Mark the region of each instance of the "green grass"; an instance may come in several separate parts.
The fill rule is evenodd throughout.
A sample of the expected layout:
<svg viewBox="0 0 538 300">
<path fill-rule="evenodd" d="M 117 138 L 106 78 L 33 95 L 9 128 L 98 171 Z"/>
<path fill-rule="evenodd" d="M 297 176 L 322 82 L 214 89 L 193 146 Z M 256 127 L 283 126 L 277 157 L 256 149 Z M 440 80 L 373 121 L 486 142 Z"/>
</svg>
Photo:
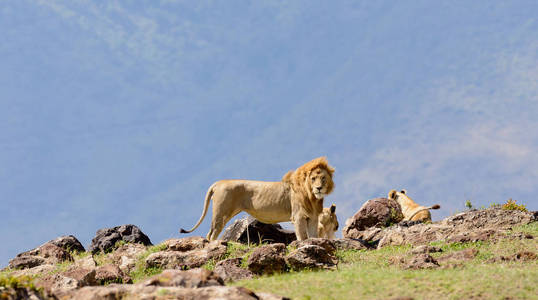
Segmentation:
<svg viewBox="0 0 538 300">
<path fill-rule="evenodd" d="M 129 275 L 133 281 L 133 283 L 136 283 L 150 277 L 154 275 L 160 274 L 163 270 L 162 268 L 154 267 L 147 268 L 145 262 L 146 259 L 150 254 L 165 250 L 167 248 L 166 244 L 162 243 L 157 245 L 149 247 L 148 249 L 137 258 L 136 264 L 134 269 Z"/>
<path fill-rule="evenodd" d="M 307 271 L 287 273 L 236 282 L 232 285 L 244 286 L 255 291 L 268 292 L 297 299 L 387 299 L 406 296 L 416 299 L 504 299 L 509 296 L 513 299 L 538 299 L 538 261 L 492 263 L 491 258 L 502 256 L 510 256 L 520 251 L 538 252 L 538 221 L 531 224 L 514 228 L 513 232 L 522 232 L 534 235 L 535 239 L 503 239 L 497 242 L 450 243 L 436 242 L 431 244 L 441 248 L 443 252 L 430 254 L 435 257 L 469 248 L 475 248 L 479 251 L 477 256 L 470 261 L 462 262 L 463 266 L 454 268 L 441 268 L 430 270 L 406 270 L 397 264 L 392 264 L 390 258 L 394 257 L 411 258 L 410 246 L 385 247 L 379 250 L 339 251 L 336 254 L 340 261 L 338 269 L 334 271 Z"/>
</svg>

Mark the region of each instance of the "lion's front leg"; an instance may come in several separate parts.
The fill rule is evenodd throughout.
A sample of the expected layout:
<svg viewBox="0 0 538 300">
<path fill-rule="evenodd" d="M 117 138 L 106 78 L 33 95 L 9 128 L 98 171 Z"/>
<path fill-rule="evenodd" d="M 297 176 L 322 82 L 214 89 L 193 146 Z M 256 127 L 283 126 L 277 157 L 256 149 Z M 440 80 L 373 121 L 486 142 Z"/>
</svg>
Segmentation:
<svg viewBox="0 0 538 300">
<path fill-rule="evenodd" d="M 317 217 L 313 218 L 309 218 L 307 221 L 307 228 L 308 238 L 317 238 L 318 236 L 318 221 L 319 221 Z"/>
<path fill-rule="evenodd" d="M 294 220 L 294 224 L 296 236 L 298 241 L 304 240 L 308 238 L 307 231 L 308 230 L 307 228 L 308 226 L 306 218 L 296 218 L 298 219 Z"/>
</svg>

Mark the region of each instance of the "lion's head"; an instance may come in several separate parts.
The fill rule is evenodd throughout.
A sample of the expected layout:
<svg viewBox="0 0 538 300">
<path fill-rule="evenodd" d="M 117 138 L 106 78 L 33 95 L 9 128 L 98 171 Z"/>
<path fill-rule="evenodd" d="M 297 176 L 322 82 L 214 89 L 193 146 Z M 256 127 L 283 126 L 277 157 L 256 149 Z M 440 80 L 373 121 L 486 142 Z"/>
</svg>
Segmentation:
<svg viewBox="0 0 538 300">
<path fill-rule="evenodd" d="M 293 171 L 289 171 L 283 178 L 283 182 L 288 182 L 296 193 L 302 194 L 302 200 L 307 211 L 311 212 L 312 202 L 316 202 L 316 209 L 319 213 L 322 208 L 322 201 L 314 201 L 317 200 L 323 200 L 325 196 L 331 193 L 334 189 L 333 174 L 335 169 L 329 165 L 326 157 L 319 157 L 305 164 Z"/>
</svg>

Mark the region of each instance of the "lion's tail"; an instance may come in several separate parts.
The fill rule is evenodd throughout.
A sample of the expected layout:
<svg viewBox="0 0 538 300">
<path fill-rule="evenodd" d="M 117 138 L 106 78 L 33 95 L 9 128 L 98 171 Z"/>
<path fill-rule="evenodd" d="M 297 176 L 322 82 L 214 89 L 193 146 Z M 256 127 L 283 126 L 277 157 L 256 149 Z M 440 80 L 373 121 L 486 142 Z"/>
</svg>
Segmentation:
<svg viewBox="0 0 538 300">
<path fill-rule="evenodd" d="M 421 208 L 417 210 L 408 218 L 406 219 L 410 220 L 417 214 L 425 210 L 435 209 L 439 209 L 440 207 L 440 205 L 438 204 L 434 204 L 436 205 L 426 207 L 422 206 Z"/>
<path fill-rule="evenodd" d="M 204 205 L 203 212 L 200 218 L 196 224 L 193 228 L 189 230 L 185 230 L 182 228 L 180 229 L 180 233 L 189 233 L 195 230 L 201 223 L 205 217 L 208 209 L 211 198 L 214 192 L 214 189 L 217 183 L 214 183 L 208 190 L 206 195 Z"/>
</svg>

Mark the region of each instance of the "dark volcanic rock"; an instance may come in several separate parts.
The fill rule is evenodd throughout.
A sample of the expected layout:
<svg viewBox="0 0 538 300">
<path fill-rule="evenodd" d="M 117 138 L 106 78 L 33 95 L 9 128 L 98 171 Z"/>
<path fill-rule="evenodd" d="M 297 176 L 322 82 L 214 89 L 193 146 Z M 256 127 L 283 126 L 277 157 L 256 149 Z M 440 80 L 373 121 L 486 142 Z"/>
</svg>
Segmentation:
<svg viewBox="0 0 538 300">
<path fill-rule="evenodd" d="M 248 269 L 253 272 L 257 274 L 271 274 L 277 272 L 281 272 L 285 270 L 286 266 L 286 262 L 284 257 L 286 250 L 286 246 L 282 243 L 277 243 L 259 247 L 254 250 L 249 257 L 248 262 Z"/>
<path fill-rule="evenodd" d="M 237 220 L 231 225 L 225 229 L 221 237 L 224 241 L 232 241 L 247 244 L 248 242 L 256 244 L 262 243 L 284 243 L 286 245 L 297 239 L 294 231 L 286 230 L 282 228 L 279 224 L 265 224 L 249 216 L 238 220 Z"/>
<path fill-rule="evenodd" d="M 252 278 L 255 275 L 251 271 L 241 268 L 242 258 L 232 258 L 230 259 L 223 260 L 217 263 L 213 271 L 219 276 L 226 282 Z"/>
<path fill-rule="evenodd" d="M 61 236 L 55 239 L 48 242 L 47 243 L 53 244 L 66 250 L 67 251 L 72 251 L 83 252 L 86 250 L 85 249 L 78 239 L 74 236 L 73 235 L 69 235 L 67 236 Z"/>
<path fill-rule="evenodd" d="M 124 225 L 111 228 L 106 228 L 98 230 L 95 237 L 92 240 L 89 250 L 93 253 L 101 251 L 106 252 L 113 250 L 117 242 L 122 241 L 130 243 L 139 243 L 145 245 L 152 245 L 150 240 L 137 226 L 128 224 L 130 225 Z"/>
<path fill-rule="evenodd" d="M 333 256 L 324 248 L 320 246 L 314 245 L 305 245 L 293 251 L 286 256 L 286 262 L 292 269 L 296 270 L 300 270 L 306 268 L 314 269 L 321 268 L 327 269 L 335 267 L 337 263 L 337 259 Z"/>
<path fill-rule="evenodd" d="M 357 212 L 354 216 L 346 220 L 346 225 L 343 230 L 343 236 L 346 238 L 361 238 L 359 232 L 371 227 L 380 226 L 389 226 L 398 223 L 404 219 L 400 205 L 395 200 L 384 198 L 376 198 L 367 201 Z"/>
</svg>

